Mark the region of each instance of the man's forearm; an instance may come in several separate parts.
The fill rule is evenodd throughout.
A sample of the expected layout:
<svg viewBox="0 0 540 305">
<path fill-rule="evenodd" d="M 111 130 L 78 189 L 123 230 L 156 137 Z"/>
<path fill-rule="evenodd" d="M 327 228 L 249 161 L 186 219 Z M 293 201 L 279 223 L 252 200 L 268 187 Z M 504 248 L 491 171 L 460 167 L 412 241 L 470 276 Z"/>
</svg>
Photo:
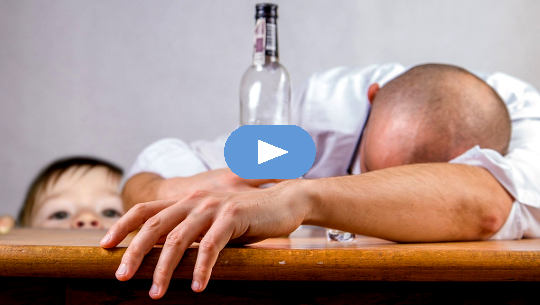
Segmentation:
<svg viewBox="0 0 540 305">
<path fill-rule="evenodd" d="M 138 203 L 152 201 L 157 200 L 158 198 L 159 183 L 164 180 L 161 176 L 153 173 L 144 172 L 136 175 L 130 178 L 126 183 L 122 191 L 122 196 L 124 207 L 126 211 Z"/>
<path fill-rule="evenodd" d="M 132 177 L 127 181 L 122 193 L 125 209 L 127 210 L 138 203 L 164 199 L 179 199 L 199 191 L 238 192 L 258 189 L 259 185 L 278 182 L 274 179 L 243 179 L 233 173 L 227 168 L 205 171 L 192 176 L 182 177 L 176 177 L 165 179 L 156 174 L 147 172 L 140 173 Z"/>
<path fill-rule="evenodd" d="M 124 202 L 125 211 L 129 209 L 138 203 L 146 202 L 164 199 L 177 198 L 189 195 L 193 190 L 194 181 L 189 181 L 189 177 L 178 177 L 166 179 L 155 173 L 143 172 L 131 177 L 126 183 L 122 192 L 122 198 Z"/>
<path fill-rule="evenodd" d="M 458 164 L 435 163 L 402 166 L 371 172 L 360 175 L 299 181 L 298 186 L 310 195 L 310 212 L 304 223 L 336 228 L 343 230 L 402 242 L 429 241 L 475 240 L 488 238 L 498 231 L 508 216 L 513 199 L 489 172 L 482 168 Z"/>
</svg>

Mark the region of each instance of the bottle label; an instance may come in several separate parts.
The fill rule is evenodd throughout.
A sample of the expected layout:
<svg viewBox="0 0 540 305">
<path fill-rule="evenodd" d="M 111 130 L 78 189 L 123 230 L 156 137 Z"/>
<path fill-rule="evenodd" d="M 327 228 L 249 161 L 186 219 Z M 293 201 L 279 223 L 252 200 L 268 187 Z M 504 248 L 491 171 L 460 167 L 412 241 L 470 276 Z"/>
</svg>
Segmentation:
<svg viewBox="0 0 540 305">
<path fill-rule="evenodd" d="M 266 25 L 266 55 L 271 56 L 275 56 L 276 54 L 275 53 L 277 49 L 276 42 L 276 24 L 268 23 Z"/>
<path fill-rule="evenodd" d="M 253 63 L 257 65 L 263 65 L 265 61 L 266 39 L 267 39 L 266 30 L 267 29 L 266 22 L 265 18 L 259 18 L 256 22 L 254 38 L 254 48 Z"/>
</svg>

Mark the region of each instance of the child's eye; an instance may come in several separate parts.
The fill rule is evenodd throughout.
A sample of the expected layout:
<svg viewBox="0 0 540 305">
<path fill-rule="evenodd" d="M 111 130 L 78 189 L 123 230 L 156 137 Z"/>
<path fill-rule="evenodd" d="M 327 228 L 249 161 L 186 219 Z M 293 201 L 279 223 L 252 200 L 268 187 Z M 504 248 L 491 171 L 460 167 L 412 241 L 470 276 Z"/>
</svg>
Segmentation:
<svg viewBox="0 0 540 305">
<path fill-rule="evenodd" d="M 122 215 L 117 210 L 111 209 L 106 209 L 102 211 L 102 215 L 105 217 L 113 218 L 115 217 L 119 217 Z"/>
<path fill-rule="evenodd" d="M 50 219 L 61 220 L 66 218 L 70 215 L 65 211 L 58 211 L 49 216 L 48 219 Z"/>
</svg>

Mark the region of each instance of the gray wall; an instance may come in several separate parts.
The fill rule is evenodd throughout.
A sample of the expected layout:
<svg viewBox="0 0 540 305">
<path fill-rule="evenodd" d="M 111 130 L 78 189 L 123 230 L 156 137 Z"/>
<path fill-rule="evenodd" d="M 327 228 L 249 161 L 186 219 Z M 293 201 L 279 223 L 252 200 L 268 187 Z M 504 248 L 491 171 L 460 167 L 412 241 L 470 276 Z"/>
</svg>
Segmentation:
<svg viewBox="0 0 540 305">
<path fill-rule="evenodd" d="M 28 184 L 40 168 L 57 157 L 73 154 L 91 154 L 110 159 L 127 168 L 144 146 L 161 137 L 174 136 L 189 140 L 213 137 L 236 125 L 239 80 L 251 58 L 254 1 L 44 1 L 0 0 L 0 156 L 1 180 L 0 187 L 0 213 L 16 214 Z M 458 64 L 474 70 L 507 72 L 540 86 L 540 24 L 538 20 L 540 1 L 380 1 L 327 1 L 299 0 L 295 1 L 276 1 L 280 6 L 279 31 L 281 58 L 291 75 L 294 87 L 303 81 L 310 73 L 339 65 L 362 65 L 392 61 L 408 64 L 436 61 Z"/>
</svg>

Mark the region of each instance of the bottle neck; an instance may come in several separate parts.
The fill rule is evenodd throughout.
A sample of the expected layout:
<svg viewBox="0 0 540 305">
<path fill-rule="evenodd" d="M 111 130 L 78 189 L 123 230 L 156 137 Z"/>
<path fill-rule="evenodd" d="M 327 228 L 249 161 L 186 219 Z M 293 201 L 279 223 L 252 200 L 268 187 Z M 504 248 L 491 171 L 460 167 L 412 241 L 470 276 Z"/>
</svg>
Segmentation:
<svg viewBox="0 0 540 305">
<path fill-rule="evenodd" d="M 253 65 L 263 65 L 270 62 L 279 62 L 278 49 L 278 44 L 277 27 L 276 18 L 272 17 L 261 17 L 256 20 L 254 38 Z"/>
</svg>

